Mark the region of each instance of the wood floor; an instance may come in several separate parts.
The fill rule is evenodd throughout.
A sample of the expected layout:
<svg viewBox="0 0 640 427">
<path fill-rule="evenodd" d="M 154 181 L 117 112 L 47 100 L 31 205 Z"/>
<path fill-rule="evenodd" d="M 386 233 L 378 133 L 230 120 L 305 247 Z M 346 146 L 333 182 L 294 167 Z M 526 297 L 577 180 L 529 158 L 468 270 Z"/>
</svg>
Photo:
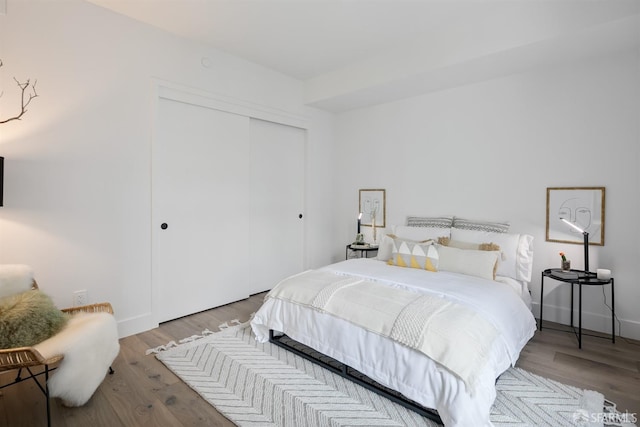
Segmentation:
<svg viewBox="0 0 640 427">
<path fill-rule="evenodd" d="M 239 302 L 162 324 L 158 329 L 121 339 L 121 351 L 113 365 L 116 374 L 108 376 L 86 405 L 79 408 L 66 408 L 56 399 L 52 399 L 52 425 L 57 427 L 138 426 L 233 426 L 230 422 L 211 407 L 152 356 L 145 356 L 146 349 L 184 338 L 207 329 L 214 331 L 221 323 L 233 319 L 244 321 L 261 305 L 263 293 Z M 609 340 L 583 336 L 583 349 L 579 351 L 574 334 L 547 329 L 547 324 L 555 328 L 560 326 L 545 322 L 545 330 L 538 331 L 522 352 L 518 365 L 536 374 L 582 388 L 597 390 L 616 403 L 620 412 L 640 413 L 640 342 L 618 338 L 615 345 Z M 0 390 L 0 426 L 46 426 L 45 398 L 32 381 L 25 382 Z M 0 386 L 9 383 L 16 373 L 0 373 Z"/>
</svg>

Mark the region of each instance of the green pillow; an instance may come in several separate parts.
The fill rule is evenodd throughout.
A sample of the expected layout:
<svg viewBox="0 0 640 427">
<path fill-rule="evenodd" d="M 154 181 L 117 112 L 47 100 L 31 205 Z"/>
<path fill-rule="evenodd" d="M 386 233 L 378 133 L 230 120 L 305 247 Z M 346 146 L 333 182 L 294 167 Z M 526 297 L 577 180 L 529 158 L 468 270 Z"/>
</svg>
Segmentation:
<svg viewBox="0 0 640 427">
<path fill-rule="evenodd" d="M 0 349 L 34 346 L 59 332 L 65 325 L 69 316 L 57 309 L 50 297 L 38 290 L 28 291 L 0 298 Z"/>
</svg>

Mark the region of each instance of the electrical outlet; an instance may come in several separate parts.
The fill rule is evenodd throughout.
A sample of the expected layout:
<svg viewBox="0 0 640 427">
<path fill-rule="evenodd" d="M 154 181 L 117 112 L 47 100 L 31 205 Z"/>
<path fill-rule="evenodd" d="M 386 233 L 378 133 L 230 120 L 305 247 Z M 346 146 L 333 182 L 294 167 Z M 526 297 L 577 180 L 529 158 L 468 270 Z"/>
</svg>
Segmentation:
<svg viewBox="0 0 640 427">
<path fill-rule="evenodd" d="M 85 290 L 78 290 L 80 291 L 75 291 L 73 294 L 73 305 L 74 307 L 87 305 L 88 303 L 87 291 Z"/>
</svg>

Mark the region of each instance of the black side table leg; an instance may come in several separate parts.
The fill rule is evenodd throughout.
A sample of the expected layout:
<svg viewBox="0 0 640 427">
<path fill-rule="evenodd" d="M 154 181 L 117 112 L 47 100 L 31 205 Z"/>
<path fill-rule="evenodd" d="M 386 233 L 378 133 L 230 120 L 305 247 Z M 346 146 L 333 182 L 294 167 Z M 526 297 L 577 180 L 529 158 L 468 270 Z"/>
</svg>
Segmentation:
<svg viewBox="0 0 640 427">
<path fill-rule="evenodd" d="M 574 325 L 574 285 L 575 284 L 571 283 L 571 301 L 570 320 L 570 325 L 573 329 Z"/>
<path fill-rule="evenodd" d="M 541 281 L 541 290 L 540 307 L 540 311 L 539 328 L 540 332 L 542 330 L 543 314 L 543 310 L 544 290 L 544 274 L 542 274 Z"/>
<path fill-rule="evenodd" d="M 578 340 L 579 344 L 579 349 L 581 349 L 582 331 L 582 284 L 579 284 L 579 332 L 579 336 Z M 572 288 L 573 290 L 573 285 Z"/>
<path fill-rule="evenodd" d="M 614 284 L 614 280 L 615 279 L 611 278 L 611 295 L 612 299 L 611 303 L 612 321 L 612 343 L 616 344 L 615 343 L 615 305 Z"/>
</svg>

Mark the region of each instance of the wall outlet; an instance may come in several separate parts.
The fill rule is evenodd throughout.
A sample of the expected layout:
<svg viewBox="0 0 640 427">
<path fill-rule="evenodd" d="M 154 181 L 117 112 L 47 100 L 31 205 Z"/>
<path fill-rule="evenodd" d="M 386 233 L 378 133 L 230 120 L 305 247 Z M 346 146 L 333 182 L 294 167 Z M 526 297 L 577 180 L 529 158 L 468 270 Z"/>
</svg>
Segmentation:
<svg viewBox="0 0 640 427">
<path fill-rule="evenodd" d="M 73 294 L 73 305 L 74 307 L 87 305 L 88 303 L 87 291 L 85 290 L 78 290 L 80 291 L 75 291 Z"/>
</svg>

